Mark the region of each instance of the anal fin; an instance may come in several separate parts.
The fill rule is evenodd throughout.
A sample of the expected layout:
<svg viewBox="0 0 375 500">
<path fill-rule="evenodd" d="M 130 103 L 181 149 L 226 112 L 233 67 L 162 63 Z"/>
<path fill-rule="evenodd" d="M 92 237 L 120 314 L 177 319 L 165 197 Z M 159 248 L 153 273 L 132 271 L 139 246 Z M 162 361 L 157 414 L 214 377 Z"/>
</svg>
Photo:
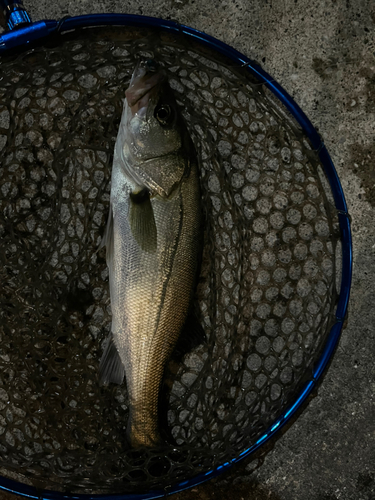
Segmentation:
<svg viewBox="0 0 375 500">
<path fill-rule="evenodd" d="M 114 342 L 112 334 L 106 343 L 106 344 L 101 360 L 99 370 L 99 379 L 101 385 L 107 385 L 110 383 L 122 384 L 125 374 L 125 370 L 119 354 Z"/>
</svg>

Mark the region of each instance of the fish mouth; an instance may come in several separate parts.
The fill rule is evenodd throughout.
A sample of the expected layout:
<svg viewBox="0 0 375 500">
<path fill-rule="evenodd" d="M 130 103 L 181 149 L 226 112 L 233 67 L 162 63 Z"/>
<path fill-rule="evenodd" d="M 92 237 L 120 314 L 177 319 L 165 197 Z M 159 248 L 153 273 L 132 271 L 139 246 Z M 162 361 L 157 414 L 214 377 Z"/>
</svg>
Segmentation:
<svg viewBox="0 0 375 500">
<path fill-rule="evenodd" d="M 126 99 L 132 114 L 133 115 L 137 114 L 141 117 L 146 114 L 140 112 L 144 107 L 145 111 L 150 101 L 156 101 L 163 83 L 167 80 L 166 72 L 152 59 L 138 62 L 131 79 L 129 87 L 125 93 Z"/>
</svg>

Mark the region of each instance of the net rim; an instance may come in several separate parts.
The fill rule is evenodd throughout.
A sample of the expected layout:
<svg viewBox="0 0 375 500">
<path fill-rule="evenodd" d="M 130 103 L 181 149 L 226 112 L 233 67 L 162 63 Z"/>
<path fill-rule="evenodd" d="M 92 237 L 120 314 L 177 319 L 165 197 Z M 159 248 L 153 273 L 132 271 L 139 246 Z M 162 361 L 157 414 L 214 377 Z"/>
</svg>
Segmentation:
<svg viewBox="0 0 375 500">
<path fill-rule="evenodd" d="M 174 485 L 164 491 L 151 491 L 141 494 L 77 494 L 71 495 L 49 490 L 41 491 L 25 484 L 0 476 L 0 490 L 6 491 L 36 499 L 60 500 L 64 499 L 91 500 L 150 500 L 159 498 L 191 488 L 221 474 L 233 465 L 255 453 L 259 448 L 265 444 L 290 421 L 316 387 L 331 359 L 339 340 L 347 313 L 352 277 L 352 248 L 351 225 L 344 194 L 339 178 L 331 158 L 325 145 L 315 128 L 302 110 L 289 94 L 257 63 L 223 42 L 199 30 L 171 21 L 152 17 L 123 14 L 95 14 L 64 18 L 59 21 L 48 20 L 32 23 L 26 27 L 0 35 L 0 55 L 6 55 L 14 48 L 26 48 L 30 42 L 44 38 L 55 32 L 62 33 L 77 29 L 113 25 L 131 27 L 157 28 L 187 37 L 209 48 L 230 59 L 235 63 L 245 68 L 273 93 L 278 100 L 284 105 L 301 127 L 310 141 L 312 147 L 318 155 L 328 179 L 335 203 L 341 232 L 342 260 L 342 279 L 334 323 L 330 331 L 323 351 L 312 371 L 312 378 L 307 382 L 295 401 L 250 448 L 246 449 L 236 458 L 219 466 L 208 472 Z"/>
</svg>

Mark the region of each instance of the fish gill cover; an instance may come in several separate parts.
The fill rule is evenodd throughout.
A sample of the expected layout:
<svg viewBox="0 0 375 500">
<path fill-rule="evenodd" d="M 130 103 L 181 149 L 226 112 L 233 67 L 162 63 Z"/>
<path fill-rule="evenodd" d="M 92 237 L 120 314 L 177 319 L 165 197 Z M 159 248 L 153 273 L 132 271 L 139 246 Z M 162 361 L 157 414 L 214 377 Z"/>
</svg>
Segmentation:
<svg viewBox="0 0 375 500">
<path fill-rule="evenodd" d="M 320 354 L 332 324 L 337 296 L 337 258 L 338 226 L 330 191 L 316 153 L 312 151 L 297 124 L 249 73 L 199 47 L 156 31 L 111 28 L 64 35 L 55 43 L 4 59 L 0 88 L 0 474 L 45 489 L 82 493 L 130 493 L 162 488 L 205 472 L 237 456 L 255 442 L 292 402 L 311 375 L 311 369 Z M 104 249 L 97 253 L 108 213 L 113 152 L 126 88 L 139 57 L 155 59 L 164 67 L 198 154 L 205 221 L 203 261 L 194 305 L 207 340 L 179 358 L 171 358 L 164 378 L 164 396 L 167 403 L 164 433 L 171 441 L 162 449 L 130 450 L 125 437 L 128 408 L 126 385 L 101 387 L 98 380 L 99 363 L 111 324 L 108 278 Z"/>
</svg>

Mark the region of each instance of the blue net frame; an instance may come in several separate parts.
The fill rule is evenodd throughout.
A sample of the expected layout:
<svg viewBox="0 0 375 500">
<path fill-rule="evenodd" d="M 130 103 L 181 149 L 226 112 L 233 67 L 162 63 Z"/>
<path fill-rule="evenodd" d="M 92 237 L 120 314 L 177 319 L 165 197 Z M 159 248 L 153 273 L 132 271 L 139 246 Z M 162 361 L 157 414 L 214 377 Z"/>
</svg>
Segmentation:
<svg viewBox="0 0 375 500">
<path fill-rule="evenodd" d="M 257 64 L 226 44 L 198 30 L 170 21 L 150 17 L 120 14 L 96 14 L 62 19 L 61 21 L 47 20 L 28 24 L 29 18 L 25 19 L 22 27 L 0 35 L 0 55 L 6 55 L 13 49 L 27 48 L 32 42 L 40 40 L 57 31 L 62 33 L 73 29 L 113 25 L 118 26 L 145 28 L 153 27 L 165 30 L 171 33 L 183 35 L 204 45 L 231 59 L 235 63 L 245 68 L 272 92 L 282 103 L 299 123 L 319 157 L 332 191 L 341 232 L 342 264 L 342 275 L 340 292 L 335 317 L 335 321 L 328 336 L 324 350 L 314 367 L 311 377 L 293 403 L 251 447 L 245 450 L 236 458 L 192 479 L 176 484 L 167 491 L 150 491 L 145 494 L 109 495 L 66 494 L 52 491 L 41 491 L 27 485 L 0 476 L 0 489 L 30 498 L 52 500 L 72 499 L 81 500 L 102 500 L 106 499 L 117 500 L 149 500 L 162 497 L 193 487 L 214 477 L 229 469 L 234 464 L 251 455 L 273 437 L 295 414 L 316 387 L 336 348 L 342 331 L 347 312 L 350 292 L 352 272 L 352 246 L 350 218 L 340 181 L 327 149 L 318 133 L 302 110 L 279 84 Z M 20 14 L 16 13 L 12 16 L 17 18 Z M 10 27 L 15 25 L 8 21 Z"/>
</svg>

